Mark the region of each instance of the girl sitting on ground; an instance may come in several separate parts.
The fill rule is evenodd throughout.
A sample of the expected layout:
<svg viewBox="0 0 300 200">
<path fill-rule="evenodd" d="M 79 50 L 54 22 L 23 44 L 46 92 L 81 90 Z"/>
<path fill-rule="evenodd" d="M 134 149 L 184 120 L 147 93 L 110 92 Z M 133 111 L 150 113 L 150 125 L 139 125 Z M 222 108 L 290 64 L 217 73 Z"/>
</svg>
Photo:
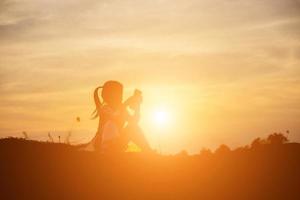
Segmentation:
<svg viewBox="0 0 300 200">
<path fill-rule="evenodd" d="M 151 149 L 138 124 L 140 117 L 140 105 L 142 102 L 142 95 L 139 90 L 135 90 L 134 94 L 124 102 L 122 102 L 123 96 L 123 85 L 116 81 L 107 81 L 103 86 L 95 89 L 94 94 L 94 100 L 96 105 L 96 109 L 94 113 L 94 118 L 99 117 L 99 121 L 98 128 L 95 138 L 93 140 L 94 147 L 97 151 L 104 152 L 121 151 L 125 151 L 130 140 L 140 147 L 142 151 L 150 151 Z M 100 88 L 102 89 L 101 96 L 104 102 L 101 102 L 98 93 Z M 130 115 L 127 109 L 129 108 L 134 111 L 132 115 Z"/>
</svg>

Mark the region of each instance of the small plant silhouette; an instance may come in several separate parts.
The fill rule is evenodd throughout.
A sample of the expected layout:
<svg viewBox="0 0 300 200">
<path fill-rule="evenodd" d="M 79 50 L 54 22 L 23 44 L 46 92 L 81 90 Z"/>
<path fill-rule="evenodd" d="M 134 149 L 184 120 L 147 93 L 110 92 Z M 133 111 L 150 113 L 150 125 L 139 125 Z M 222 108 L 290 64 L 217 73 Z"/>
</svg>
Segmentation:
<svg viewBox="0 0 300 200">
<path fill-rule="evenodd" d="M 271 144 L 277 145 L 279 144 L 283 144 L 287 142 L 288 142 L 288 138 L 281 133 L 274 133 L 270 135 L 267 138 L 267 142 Z"/>
<path fill-rule="evenodd" d="M 24 137 L 25 140 L 29 139 L 28 135 L 26 131 L 23 131 L 22 133 Z"/>
<path fill-rule="evenodd" d="M 70 144 L 70 138 L 72 134 L 72 133 L 73 132 L 69 131 L 65 139 L 65 143 L 68 144 Z"/>
<path fill-rule="evenodd" d="M 200 152 L 200 155 L 205 156 L 211 156 L 212 155 L 212 151 L 210 149 L 206 148 L 202 148 Z"/>
<path fill-rule="evenodd" d="M 259 137 L 255 139 L 254 139 L 251 144 L 251 148 L 257 148 L 262 145 L 267 143 L 268 142 L 264 139 L 262 139 Z"/>
<path fill-rule="evenodd" d="M 221 145 L 216 149 L 215 153 L 218 154 L 225 154 L 230 153 L 231 150 L 230 149 L 227 145 L 223 144 Z"/>
<path fill-rule="evenodd" d="M 73 122 L 69 131 L 68 132 L 64 142 L 67 144 L 70 144 L 70 139 L 72 135 L 73 129 L 76 123 L 80 123 L 81 121 L 81 119 L 78 115 Z"/>
<path fill-rule="evenodd" d="M 48 135 L 49 141 L 53 143 L 54 141 L 54 140 L 50 132 L 48 132 Z"/>
</svg>

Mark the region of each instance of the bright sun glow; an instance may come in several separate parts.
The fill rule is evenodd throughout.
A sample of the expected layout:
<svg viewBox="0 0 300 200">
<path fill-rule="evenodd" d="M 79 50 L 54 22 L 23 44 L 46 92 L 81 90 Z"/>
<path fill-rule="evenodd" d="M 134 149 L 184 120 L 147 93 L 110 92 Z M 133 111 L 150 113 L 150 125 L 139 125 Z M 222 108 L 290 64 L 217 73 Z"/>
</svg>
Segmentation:
<svg viewBox="0 0 300 200">
<path fill-rule="evenodd" d="M 170 113 L 167 111 L 163 109 L 160 109 L 156 110 L 153 114 L 153 119 L 155 124 L 160 127 L 163 127 L 169 124 L 170 120 Z"/>
</svg>

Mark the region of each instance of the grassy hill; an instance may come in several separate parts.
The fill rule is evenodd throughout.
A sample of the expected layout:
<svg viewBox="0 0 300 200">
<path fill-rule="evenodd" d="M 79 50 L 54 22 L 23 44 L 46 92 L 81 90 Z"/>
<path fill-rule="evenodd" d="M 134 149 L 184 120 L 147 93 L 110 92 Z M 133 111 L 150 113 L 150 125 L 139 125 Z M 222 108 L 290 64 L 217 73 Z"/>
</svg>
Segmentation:
<svg viewBox="0 0 300 200">
<path fill-rule="evenodd" d="M 268 199 L 300 199 L 300 144 L 294 143 L 271 143 L 255 142 L 249 147 L 243 147 L 231 150 L 223 144 L 214 154 L 207 150 L 202 151 L 199 155 L 190 156 L 184 153 L 172 156 L 164 156 L 155 154 L 129 153 L 114 155 L 103 155 L 93 152 L 79 151 L 77 147 L 69 145 L 34 141 L 12 138 L 0 139 L 0 199 L 118 199 L 122 200 L 133 199 Z"/>
</svg>

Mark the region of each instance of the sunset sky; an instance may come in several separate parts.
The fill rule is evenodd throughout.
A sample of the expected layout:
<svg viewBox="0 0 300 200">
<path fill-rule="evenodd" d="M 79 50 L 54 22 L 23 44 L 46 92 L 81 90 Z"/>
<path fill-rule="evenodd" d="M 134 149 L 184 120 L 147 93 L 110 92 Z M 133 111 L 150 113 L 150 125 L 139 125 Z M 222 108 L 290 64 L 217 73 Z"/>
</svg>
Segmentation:
<svg viewBox="0 0 300 200">
<path fill-rule="evenodd" d="M 22 131 L 26 131 L 31 139 L 47 140 L 47 133 L 51 132 L 56 138 L 59 134 L 63 139 L 69 130 L 74 131 L 70 141 L 74 143 L 86 142 L 92 138 L 97 128 L 97 120 L 90 120 L 90 115 L 94 109 L 92 95 L 93 89 L 108 80 L 119 80 L 125 85 L 125 97 L 129 97 L 136 87 L 143 91 L 142 119 L 141 124 L 153 148 L 160 148 L 165 153 L 176 153 L 183 149 L 197 153 L 202 147 L 215 148 L 223 143 L 233 147 L 249 144 L 255 137 L 264 137 L 273 132 L 284 132 L 290 130 L 289 140 L 300 142 L 300 0 L 188 0 L 69 0 L 0 0 L 0 137 L 13 136 L 22 137 Z M 157 124 L 153 118 L 156 111 L 164 111 L 169 116 L 166 124 Z M 75 123 L 76 116 L 81 117 L 81 122 Z"/>
</svg>

